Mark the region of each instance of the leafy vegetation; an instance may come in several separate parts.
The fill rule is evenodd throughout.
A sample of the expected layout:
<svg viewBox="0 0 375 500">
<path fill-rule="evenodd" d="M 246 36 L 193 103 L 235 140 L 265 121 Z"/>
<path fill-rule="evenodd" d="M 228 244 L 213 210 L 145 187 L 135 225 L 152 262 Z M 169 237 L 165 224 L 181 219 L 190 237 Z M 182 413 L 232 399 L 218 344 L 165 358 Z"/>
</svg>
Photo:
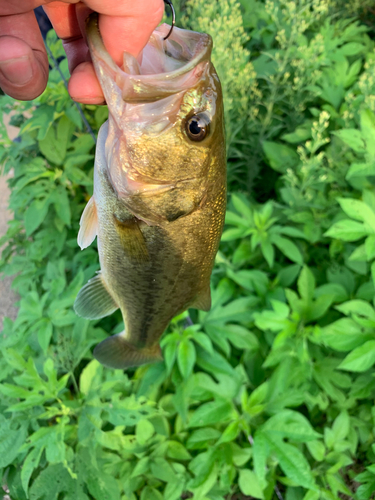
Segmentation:
<svg viewBox="0 0 375 500">
<path fill-rule="evenodd" d="M 1 128 L 0 162 L 13 171 L 10 206 L 15 215 L 0 245 L 5 244 L 0 271 L 15 276 L 13 285 L 20 295 L 18 319 L 6 319 L 1 337 L 0 394 L 0 469 L 12 500 L 179 500 L 222 500 L 227 499 L 300 500 L 373 499 L 375 488 L 374 408 L 375 320 L 375 55 L 371 27 L 371 3 L 321 0 L 206 0 L 177 4 L 185 27 L 208 32 L 214 37 L 214 62 L 221 76 L 225 97 L 228 141 L 229 203 L 225 228 L 212 279 L 213 308 L 209 313 L 191 311 L 174 319 L 162 340 L 164 362 L 125 372 L 105 369 L 91 357 L 91 347 L 107 336 L 122 330 L 120 314 L 93 323 L 77 317 L 71 308 L 79 288 L 99 269 L 95 245 L 81 253 L 76 242 L 80 215 L 92 191 L 94 144 L 56 69 L 51 69 L 48 90 L 32 103 L 16 102 L 4 95 L 0 99 L 0 113 L 6 114 L 13 110 L 12 123 L 20 127 L 20 142 L 11 142 Z M 84 106 L 84 114 L 95 132 L 106 118 L 106 107 Z M 50 34 L 48 42 L 56 58 L 62 56 L 61 44 Z M 67 77 L 67 62 L 61 59 L 60 68 Z"/>
</svg>

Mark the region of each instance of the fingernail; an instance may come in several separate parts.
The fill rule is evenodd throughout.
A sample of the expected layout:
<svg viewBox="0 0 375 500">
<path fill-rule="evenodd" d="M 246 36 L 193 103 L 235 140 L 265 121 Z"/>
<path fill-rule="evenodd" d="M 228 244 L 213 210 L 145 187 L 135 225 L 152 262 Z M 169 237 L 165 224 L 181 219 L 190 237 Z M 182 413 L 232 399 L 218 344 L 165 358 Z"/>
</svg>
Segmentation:
<svg viewBox="0 0 375 500">
<path fill-rule="evenodd" d="M 5 60 L 0 62 L 0 72 L 3 78 L 7 79 L 11 84 L 18 85 L 22 86 L 26 84 L 32 79 L 33 73 L 31 62 L 29 56 L 22 56 L 22 57 Z"/>
</svg>

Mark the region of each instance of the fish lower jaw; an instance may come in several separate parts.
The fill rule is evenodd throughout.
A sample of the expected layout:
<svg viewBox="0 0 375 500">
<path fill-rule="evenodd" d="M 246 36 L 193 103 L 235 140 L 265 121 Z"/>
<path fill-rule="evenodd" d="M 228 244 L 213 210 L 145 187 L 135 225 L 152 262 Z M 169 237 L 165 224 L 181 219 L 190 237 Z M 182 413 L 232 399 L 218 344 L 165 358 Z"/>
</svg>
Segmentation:
<svg viewBox="0 0 375 500">
<path fill-rule="evenodd" d="M 133 169 L 131 173 L 127 173 L 123 171 L 118 175 L 110 171 L 110 178 L 112 186 L 120 199 L 129 197 L 142 195 L 143 196 L 150 196 L 168 191 L 176 187 L 175 183 L 168 183 L 143 176 Z"/>
</svg>

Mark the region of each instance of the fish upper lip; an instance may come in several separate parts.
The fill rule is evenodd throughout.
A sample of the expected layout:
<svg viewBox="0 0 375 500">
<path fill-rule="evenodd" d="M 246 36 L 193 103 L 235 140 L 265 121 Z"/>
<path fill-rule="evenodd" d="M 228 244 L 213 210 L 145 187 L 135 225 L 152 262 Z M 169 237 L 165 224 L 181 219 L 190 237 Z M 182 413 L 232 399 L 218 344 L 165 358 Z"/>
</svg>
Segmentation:
<svg viewBox="0 0 375 500">
<path fill-rule="evenodd" d="M 87 37 L 91 55 L 96 71 L 105 94 L 113 91 L 113 82 L 120 89 L 122 99 L 126 102 L 143 102 L 154 101 L 190 88 L 196 85 L 203 75 L 210 60 L 212 41 L 210 35 L 174 28 L 171 36 L 166 41 L 162 40 L 164 32 L 170 25 L 161 25 L 153 32 L 147 45 L 164 54 L 163 57 L 178 61 L 186 60 L 186 62 L 176 69 L 157 73 L 139 74 L 131 74 L 124 71 L 115 64 L 105 47 L 98 26 L 98 14 L 92 13 L 88 18 L 86 22 Z M 167 55 L 167 51 L 176 55 L 176 45 L 181 48 L 180 58 Z M 106 95 L 106 101 L 110 102 L 110 97 Z M 110 87 L 106 93 L 106 84 Z M 108 83 L 108 79 L 112 79 L 112 83 Z"/>
</svg>

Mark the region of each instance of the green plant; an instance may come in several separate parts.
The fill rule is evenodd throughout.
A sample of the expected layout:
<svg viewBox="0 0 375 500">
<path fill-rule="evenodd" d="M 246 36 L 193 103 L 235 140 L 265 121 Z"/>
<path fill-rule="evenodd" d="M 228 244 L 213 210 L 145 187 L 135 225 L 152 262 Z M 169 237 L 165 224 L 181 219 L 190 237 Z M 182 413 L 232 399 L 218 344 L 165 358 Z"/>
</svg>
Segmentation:
<svg viewBox="0 0 375 500">
<path fill-rule="evenodd" d="M 375 105 L 374 43 L 358 17 L 355 2 L 349 5 L 323 0 L 300 1 L 212 0 L 200 5 L 195 0 L 179 6 L 185 26 L 210 32 L 215 40 L 213 57 L 223 83 L 228 129 L 229 203 L 225 229 L 212 278 L 212 308 L 208 313 L 192 310 L 175 318 L 162 339 L 164 362 L 124 372 L 104 368 L 92 359 L 91 347 L 109 335 L 123 330 L 120 314 L 93 323 L 77 317 L 71 308 L 79 288 L 99 269 L 95 245 L 81 253 L 76 242 L 79 219 L 92 190 L 94 143 L 55 68 L 51 71 L 47 92 L 31 103 L 18 103 L 5 96 L 0 96 L 0 114 L 13 112 L 12 123 L 20 127 L 20 142 L 11 142 L 1 127 L 0 163 L 12 170 L 10 207 L 15 215 L 4 238 L 0 271 L 15 276 L 13 284 L 20 296 L 18 317 L 14 322 L 6 318 L 0 338 L 0 470 L 12 500 L 103 500 L 244 500 L 249 497 L 270 500 L 371 500 L 375 490 L 374 410 L 375 318 L 375 187 L 374 183 Z M 85 116 L 95 133 L 106 118 L 105 107 L 83 106 Z M 50 35 L 48 42 L 56 58 L 62 56 L 61 44 Z M 61 71 L 67 76 L 66 60 L 60 61 Z"/>
</svg>

